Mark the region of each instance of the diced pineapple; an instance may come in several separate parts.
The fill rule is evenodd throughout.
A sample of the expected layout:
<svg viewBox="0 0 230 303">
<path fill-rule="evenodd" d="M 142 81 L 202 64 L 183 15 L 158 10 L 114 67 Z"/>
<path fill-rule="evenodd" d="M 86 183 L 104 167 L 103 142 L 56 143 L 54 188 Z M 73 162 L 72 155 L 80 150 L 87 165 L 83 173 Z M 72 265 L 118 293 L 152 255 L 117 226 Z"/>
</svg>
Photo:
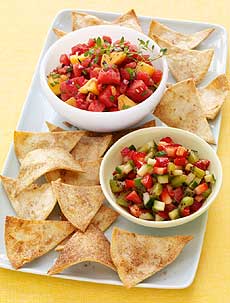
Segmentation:
<svg viewBox="0 0 230 303">
<path fill-rule="evenodd" d="M 80 54 L 82 55 L 71 55 L 70 57 L 70 61 L 72 64 L 76 64 L 80 63 L 88 58 L 88 56 L 84 56 L 84 54 Z"/>
<path fill-rule="evenodd" d="M 138 62 L 136 68 L 136 72 L 140 71 L 149 74 L 149 76 L 152 76 L 154 72 L 154 67 L 151 65 L 144 62 Z"/>
<path fill-rule="evenodd" d="M 126 54 L 123 52 L 113 52 L 108 55 L 109 54 L 103 54 L 101 61 L 101 67 L 102 65 L 102 68 L 105 63 L 109 65 L 118 65 L 122 63 L 125 59 L 126 58 Z"/>
<path fill-rule="evenodd" d="M 92 78 L 86 82 L 80 89 L 79 87 L 79 92 L 84 94 L 88 94 L 90 92 L 96 95 L 100 94 L 99 93 L 97 85 L 97 80 L 96 78 Z"/>
<path fill-rule="evenodd" d="M 123 94 L 119 96 L 118 99 L 118 109 L 121 110 L 126 109 L 130 107 L 132 107 L 136 105 L 136 103 L 127 97 L 127 96 Z"/>
<path fill-rule="evenodd" d="M 56 73 L 51 73 L 48 77 L 48 84 L 50 88 L 53 92 L 55 95 L 59 95 L 61 94 L 60 87 L 60 83 L 66 80 L 67 80 L 67 76 L 63 75 L 55 74 Z"/>
<path fill-rule="evenodd" d="M 73 97 L 70 98 L 66 101 L 64 102 L 72 106 L 76 107 L 76 99 Z"/>
</svg>

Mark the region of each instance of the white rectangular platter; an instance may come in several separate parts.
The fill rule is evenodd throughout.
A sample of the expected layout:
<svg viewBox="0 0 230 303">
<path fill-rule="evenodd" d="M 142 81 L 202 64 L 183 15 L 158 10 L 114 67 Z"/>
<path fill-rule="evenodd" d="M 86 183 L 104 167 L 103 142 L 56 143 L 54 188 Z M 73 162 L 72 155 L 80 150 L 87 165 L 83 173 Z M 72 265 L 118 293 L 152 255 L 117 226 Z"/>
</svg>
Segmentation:
<svg viewBox="0 0 230 303">
<path fill-rule="evenodd" d="M 150 234 L 162 236 L 188 234 L 194 236 L 194 239 L 188 244 L 180 255 L 173 263 L 163 270 L 138 285 L 138 287 L 151 288 L 164 288 L 169 289 L 184 288 L 189 286 L 193 282 L 198 265 L 203 242 L 208 214 L 206 213 L 190 223 L 177 227 L 169 229 L 156 229 L 138 226 L 120 217 L 106 233 L 109 240 L 114 225 L 130 231 L 145 234 Z M 46 100 L 41 90 L 39 78 L 39 70 L 40 62 L 46 51 L 57 38 L 52 31 L 52 27 L 56 27 L 67 32 L 71 30 L 71 21 L 70 14 L 71 10 L 64 10 L 59 12 L 50 28 L 37 66 L 34 75 L 23 109 L 17 129 L 31 131 L 47 131 L 45 121 L 52 122 L 63 127 L 62 123 L 63 119 L 55 113 Z M 205 79 L 201 85 L 205 85 L 218 75 L 225 72 L 226 68 L 227 46 L 227 37 L 226 30 L 222 27 L 218 25 L 198 22 L 173 20 L 156 18 L 159 21 L 173 29 L 186 33 L 190 33 L 202 30 L 209 27 L 216 28 L 213 34 L 200 45 L 199 49 L 214 48 L 215 54 L 208 73 Z M 117 285 L 122 285 L 117 274 L 111 270 L 99 264 L 91 263 L 82 263 L 66 270 L 55 277 L 74 280 Z M 0 215 L 0 267 L 13 270 L 6 255 L 4 241 L 4 220 L 6 215 L 15 215 L 1 184 L 0 189 L 1 208 Z M 47 271 L 52 265 L 57 254 L 54 250 L 46 255 L 24 266 L 19 271 L 37 274 L 46 275 Z M 17 176 L 19 166 L 12 146 L 11 146 L 2 174 L 14 178 Z M 117 17 L 119 14 L 91 11 L 84 11 L 110 21 Z M 220 129 L 221 116 L 219 115 L 212 123 L 212 129 L 217 143 Z M 153 17 L 139 17 L 143 30 L 147 35 L 150 22 Z M 175 82 L 170 75 L 169 82 Z M 149 115 L 145 120 L 149 120 L 153 117 Z M 158 119 L 156 124 L 161 125 L 161 123 Z M 92 37 L 96 36 L 96 33 L 92 33 Z"/>
</svg>

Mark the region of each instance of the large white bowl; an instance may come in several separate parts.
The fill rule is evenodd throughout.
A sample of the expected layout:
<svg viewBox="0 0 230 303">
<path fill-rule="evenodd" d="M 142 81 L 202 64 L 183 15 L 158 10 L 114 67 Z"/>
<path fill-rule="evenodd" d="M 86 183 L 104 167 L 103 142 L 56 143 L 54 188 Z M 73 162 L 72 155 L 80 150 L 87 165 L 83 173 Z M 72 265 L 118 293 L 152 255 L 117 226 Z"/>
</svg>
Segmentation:
<svg viewBox="0 0 230 303">
<path fill-rule="evenodd" d="M 155 67 L 163 71 L 163 76 L 160 84 L 156 91 L 151 96 L 141 103 L 134 107 L 122 111 L 114 112 L 92 112 L 79 109 L 71 106 L 67 104 L 60 99 L 52 92 L 47 83 L 47 75 L 55 68 L 59 65 L 59 59 L 61 54 L 66 53 L 70 53 L 71 47 L 79 43 L 86 43 L 88 39 L 100 36 L 107 35 L 111 36 L 112 40 L 115 41 L 119 39 L 123 36 L 127 40 L 137 45 L 138 45 L 138 37 L 139 38 L 145 41 L 150 40 L 150 48 L 153 44 L 154 46 L 153 56 L 159 54 L 160 49 L 158 45 L 147 36 L 132 29 L 124 27 L 112 25 L 103 25 L 99 26 L 94 26 L 80 29 L 70 33 L 55 42 L 48 50 L 41 64 L 40 73 L 41 86 L 49 102 L 57 113 L 64 117 L 69 122 L 75 126 L 92 131 L 105 132 L 115 131 L 129 127 L 139 122 L 153 110 L 160 100 L 164 92 L 168 75 L 168 67 L 165 57 L 159 59 L 153 62 Z"/>
<path fill-rule="evenodd" d="M 113 208 L 125 218 L 140 225 L 157 228 L 165 228 L 177 226 L 189 222 L 193 220 L 205 212 L 215 200 L 220 190 L 222 182 L 222 169 L 220 161 L 214 150 L 203 140 L 197 136 L 189 132 L 175 128 L 163 127 L 153 127 L 135 131 L 119 139 L 107 152 L 102 161 L 100 169 L 100 181 L 103 192 L 106 198 Z M 120 165 L 122 159 L 120 153 L 121 150 L 125 147 L 133 144 L 137 147 L 141 146 L 149 141 L 154 139 L 157 143 L 163 137 L 170 136 L 175 142 L 183 145 L 188 148 L 198 151 L 200 158 L 211 160 L 209 171 L 215 175 L 216 179 L 216 183 L 213 185 L 212 192 L 198 211 L 186 217 L 168 221 L 149 221 L 137 218 L 128 213 L 127 211 L 116 203 L 116 199 L 110 188 L 109 180 L 112 178 L 112 174 L 116 166 Z"/>
</svg>

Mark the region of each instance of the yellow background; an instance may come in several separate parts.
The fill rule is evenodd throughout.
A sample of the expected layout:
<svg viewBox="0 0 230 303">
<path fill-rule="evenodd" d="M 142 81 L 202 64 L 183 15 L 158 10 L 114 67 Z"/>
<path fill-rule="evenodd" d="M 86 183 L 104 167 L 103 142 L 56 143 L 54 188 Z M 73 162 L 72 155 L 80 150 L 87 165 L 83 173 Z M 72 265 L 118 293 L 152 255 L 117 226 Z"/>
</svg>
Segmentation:
<svg viewBox="0 0 230 303">
<path fill-rule="evenodd" d="M 0 166 L 2 167 L 9 148 L 13 133 L 21 111 L 47 31 L 56 13 L 63 8 L 77 8 L 121 12 L 125 12 L 131 8 L 135 9 L 138 14 L 178 19 L 188 19 L 222 24 L 229 32 L 230 24 L 230 0 L 211 1 L 199 0 L 179 0 L 175 1 L 169 0 L 137 0 L 133 1 L 113 0 L 94 1 L 90 0 L 79 1 L 43 0 L 12 1 L 0 0 L 0 7 L 0 133 Z M 198 303 L 203 302 L 207 303 L 230 302 L 230 200 L 229 196 L 230 150 L 230 105 L 227 101 L 223 109 L 223 116 L 218 153 L 223 164 L 224 176 L 223 186 L 220 195 L 211 208 L 201 257 L 197 274 L 192 286 L 183 290 L 126 289 L 120 287 L 64 280 L 27 274 L 0 269 L 0 303 L 40 302 L 44 303 L 61 302 L 93 302 L 97 303 L 140 302 L 159 302 L 164 303 L 169 302 Z"/>
</svg>

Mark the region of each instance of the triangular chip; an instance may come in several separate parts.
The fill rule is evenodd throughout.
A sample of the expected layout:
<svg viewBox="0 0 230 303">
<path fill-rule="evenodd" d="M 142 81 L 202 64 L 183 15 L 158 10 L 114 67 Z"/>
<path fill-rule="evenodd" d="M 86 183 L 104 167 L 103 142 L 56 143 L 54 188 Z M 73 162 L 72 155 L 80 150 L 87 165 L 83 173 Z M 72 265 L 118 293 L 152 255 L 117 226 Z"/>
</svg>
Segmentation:
<svg viewBox="0 0 230 303">
<path fill-rule="evenodd" d="M 142 32 L 144 32 L 143 31 L 140 24 L 136 14 L 134 10 L 133 9 L 122 15 L 113 21 L 112 24 L 120 25 L 121 26 L 128 27 L 137 31 Z"/>
<path fill-rule="evenodd" d="M 70 185 L 59 182 L 52 182 L 53 189 L 59 205 L 63 214 L 74 226 L 82 231 L 85 231 L 102 204 L 104 199 L 105 199 L 100 186 L 78 186 Z"/>
<path fill-rule="evenodd" d="M 84 171 L 85 172 L 77 172 L 66 170 L 57 170 L 47 173 L 45 176 L 48 182 L 55 181 L 60 178 L 62 182 L 68 184 L 81 186 L 85 185 L 90 186 L 94 185 L 98 185 L 100 184 L 99 179 L 99 171 L 100 167 L 101 159 L 100 160 L 92 161 L 82 161 L 80 162 L 81 166 Z"/>
<path fill-rule="evenodd" d="M 47 121 L 45 122 L 50 132 L 55 132 L 64 131 L 66 130 L 62 128 L 51 123 Z"/>
<path fill-rule="evenodd" d="M 119 276 L 125 287 L 129 288 L 134 286 L 140 282 L 153 275 L 174 261 L 188 242 L 194 237 L 190 236 L 181 236 L 161 237 L 157 237 L 149 235 L 141 235 L 129 232 L 115 227 L 112 234 L 111 251 L 111 257 L 117 269 Z"/>
<path fill-rule="evenodd" d="M 53 209 L 56 203 L 56 199 L 53 193 L 51 184 L 44 184 L 40 186 L 33 184 L 28 187 L 23 191 L 16 197 L 14 196 L 15 190 L 16 180 L 5 176 L 0 176 L 5 190 L 10 201 L 18 217 L 26 219 L 43 220 L 47 218 Z"/>
<path fill-rule="evenodd" d="M 71 13 L 72 19 L 72 31 L 74 31 L 78 29 L 90 26 L 93 26 L 105 24 L 107 24 L 111 23 L 101 19 L 98 18 L 98 17 L 85 13 L 74 11 Z"/>
<path fill-rule="evenodd" d="M 94 137 L 88 136 L 83 136 L 79 141 L 74 148 L 71 153 L 76 160 L 94 161 L 97 160 L 102 157 L 105 152 L 109 146 L 110 143 L 112 139 L 112 135 L 109 135 L 105 136 Z"/>
<path fill-rule="evenodd" d="M 60 38 L 66 35 L 68 33 L 64 31 L 57 28 L 53 28 L 53 32 L 55 33 L 58 38 Z"/>
<path fill-rule="evenodd" d="M 110 255 L 110 244 L 104 235 L 103 232 L 92 224 L 91 224 L 85 232 L 77 231 L 76 232 L 65 245 L 55 263 L 48 272 L 49 275 L 60 273 L 65 269 L 76 264 L 87 261 L 96 262 L 104 265 L 116 271 Z"/>
<path fill-rule="evenodd" d="M 110 208 L 105 205 L 102 205 L 96 214 L 91 222 L 92 223 L 99 228 L 103 232 L 108 229 L 111 224 L 117 219 L 119 215 L 117 212 Z"/>
<path fill-rule="evenodd" d="M 25 264 L 34 260 L 45 254 L 51 250 L 65 238 L 75 230 L 72 224 L 66 221 L 59 221 L 37 220 L 28 220 L 22 219 L 15 217 L 7 216 L 5 223 L 5 243 L 6 247 L 7 255 L 13 267 L 17 269 Z"/>
<path fill-rule="evenodd" d="M 177 47 L 160 38 L 155 36 L 154 39 L 159 45 L 159 46 L 163 48 L 167 48 L 167 61 L 171 72 L 174 77 L 177 81 L 181 81 L 189 78 L 193 78 L 197 84 L 201 82 L 204 78 L 207 73 L 213 57 L 214 51 L 213 49 L 209 49 L 200 51 L 196 50 L 188 50 Z"/>
<path fill-rule="evenodd" d="M 155 20 L 152 20 L 149 31 L 149 37 L 154 39 L 154 36 L 157 36 L 178 47 L 186 49 L 192 49 L 196 47 L 211 34 L 214 30 L 214 28 L 210 28 L 191 34 L 183 34 L 179 32 L 177 32 L 164 25 L 160 23 Z"/>
<path fill-rule="evenodd" d="M 15 195 L 17 195 L 22 191 L 28 186 L 40 177 L 50 171 L 59 169 L 63 169 L 78 172 L 83 171 L 79 162 L 73 159 L 72 155 L 63 149 L 59 148 L 51 148 L 47 149 L 37 149 L 32 151 L 28 153 L 22 161 L 18 176 L 16 182 Z"/>
<path fill-rule="evenodd" d="M 155 109 L 154 114 L 156 116 L 163 122 L 169 126 L 183 129 L 194 133 L 199 136 L 205 140 L 209 143 L 215 143 L 210 127 L 204 114 L 199 95 L 198 91 L 193 80 L 189 79 L 184 81 L 177 83 L 166 90 L 160 102 Z"/>
<path fill-rule="evenodd" d="M 230 88 L 228 80 L 225 74 L 222 74 L 217 77 L 206 86 L 204 87 L 198 88 L 202 105 L 207 119 L 215 119 L 221 108 L 221 107 L 226 99 L 228 97 Z"/>
<path fill-rule="evenodd" d="M 84 131 L 71 131 L 65 132 L 67 131 L 53 132 L 34 132 L 14 131 L 14 146 L 16 155 L 20 162 L 25 157 L 27 153 L 33 150 L 42 148 L 46 148 L 59 147 L 64 149 L 69 152 L 71 151 L 85 133 Z"/>
</svg>

